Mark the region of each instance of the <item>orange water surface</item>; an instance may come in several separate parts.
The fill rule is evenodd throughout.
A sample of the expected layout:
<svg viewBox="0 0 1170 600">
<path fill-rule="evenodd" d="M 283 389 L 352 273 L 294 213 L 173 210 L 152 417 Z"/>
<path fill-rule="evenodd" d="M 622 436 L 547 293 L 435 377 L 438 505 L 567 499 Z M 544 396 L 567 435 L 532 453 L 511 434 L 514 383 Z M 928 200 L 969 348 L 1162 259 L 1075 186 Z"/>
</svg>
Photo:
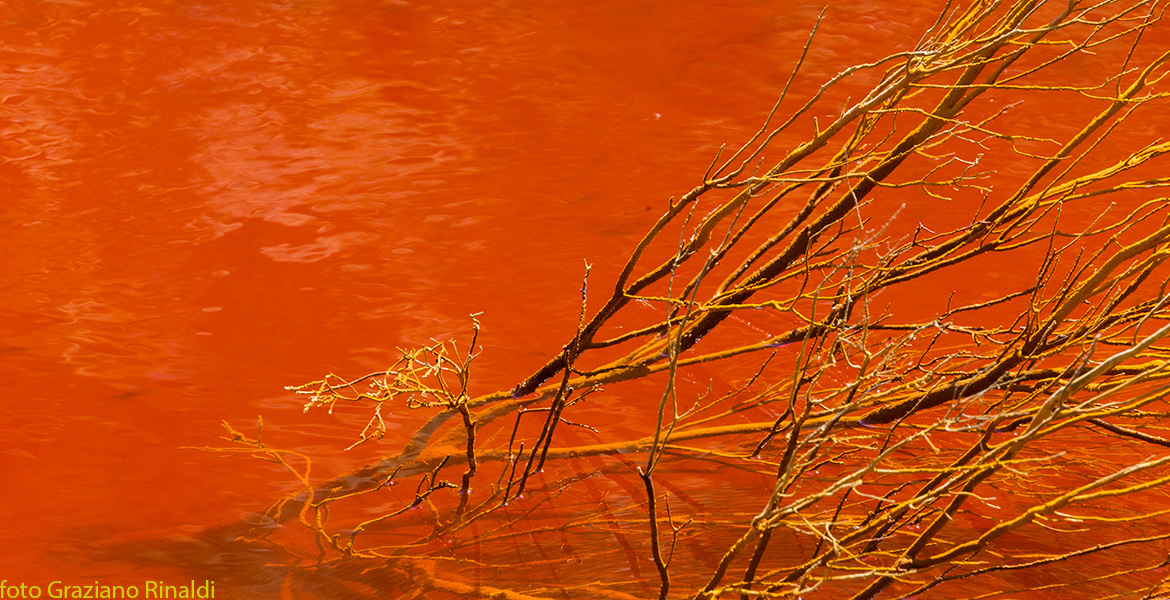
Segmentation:
<svg viewBox="0 0 1170 600">
<path fill-rule="evenodd" d="M 218 577 L 220 597 L 231 597 L 229 555 L 152 556 L 152 544 L 244 518 L 297 486 L 275 469 L 190 448 L 219 444 L 221 419 L 250 429 L 263 414 L 267 441 L 312 454 L 323 476 L 397 449 L 418 418 L 409 412 L 387 415 L 388 438 L 343 454 L 366 419 L 361 413 L 301 412 L 302 401 L 282 388 L 333 373 L 354 376 L 385 367 L 397 348 L 466 334 L 473 312 L 483 326 L 473 392 L 509 389 L 557 351 L 575 328 L 584 261 L 594 264 L 592 281 L 610 282 L 626 254 L 668 201 L 697 184 L 719 145 L 748 138 L 776 99 L 824 2 L 820 0 L 731 2 L 451 2 L 424 4 L 402 1 L 12 0 L 0 5 L 0 268 L 0 475 L 0 579 L 43 585 L 53 580 L 117 584 Z M 914 44 L 943 2 L 882 0 L 830 7 L 794 93 L 806 93 L 843 68 Z M 624 573 L 595 575 L 654 579 L 652 568 Z"/>
</svg>

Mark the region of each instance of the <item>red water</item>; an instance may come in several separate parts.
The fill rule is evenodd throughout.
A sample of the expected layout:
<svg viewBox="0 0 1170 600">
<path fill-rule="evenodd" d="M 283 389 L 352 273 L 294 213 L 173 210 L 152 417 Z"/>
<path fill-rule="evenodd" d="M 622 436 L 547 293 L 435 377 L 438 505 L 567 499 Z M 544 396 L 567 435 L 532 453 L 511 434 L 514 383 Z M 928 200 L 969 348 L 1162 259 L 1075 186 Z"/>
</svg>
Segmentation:
<svg viewBox="0 0 1170 600">
<path fill-rule="evenodd" d="M 364 421 L 360 414 L 301 413 L 301 402 L 281 388 L 332 373 L 356 375 L 385 367 L 395 348 L 466 333 L 471 313 L 481 313 L 483 354 L 476 364 L 475 392 L 510 388 L 561 347 L 575 326 L 584 260 L 594 264 L 592 282 L 610 282 L 624 256 L 668 201 L 697 184 L 718 146 L 747 138 L 773 103 L 823 2 L 683 3 L 446 3 L 438 7 L 369 0 L 342 2 L 17 1 L 0 6 L 0 239 L 4 240 L 0 330 L 0 470 L 3 476 L 0 578 L 42 584 L 55 579 L 114 583 L 186 577 L 205 564 L 149 564 L 149 556 L 98 556 L 114 542 L 155 540 L 237 520 L 296 487 L 285 477 L 256 463 L 186 449 L 217 444 L 221 419 L 248 428 L 263 414 L 267 441 L 312 453 L 326 475 L 398 447 L 394 432 L 411 432 L 414 414 L 392 414 L 385 443 L 338 455 Z M 832 6 L 795 93 L 807 92 L 843 67 L 911 46 L 942 3 L 925 1 Z"/>
</svg>

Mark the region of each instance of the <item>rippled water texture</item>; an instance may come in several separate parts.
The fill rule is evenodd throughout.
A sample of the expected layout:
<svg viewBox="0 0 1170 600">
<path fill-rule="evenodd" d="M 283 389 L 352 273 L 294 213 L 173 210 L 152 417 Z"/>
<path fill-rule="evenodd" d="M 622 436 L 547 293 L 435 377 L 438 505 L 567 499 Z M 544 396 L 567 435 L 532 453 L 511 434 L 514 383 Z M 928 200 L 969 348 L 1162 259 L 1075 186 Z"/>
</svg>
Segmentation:
<svg viewBox="0 0 1170 600">
<path fill-rule="evenodd" d="M 0 579 L 125 581 L 186 576 L 201 565 L 150 565 L 150 555 L 102 560 L 102 547 L 174 536 L 240 518 L 295 486 L 277 471 L 188 449 L 216 443 L 221 419 L 250 424 L 262 413 L 273 442 L 320 454 L 321 473 L 335 472 L 383 451 L 373 445 L 340 455 L 364 420 L 360 415 L 301 414 L 299 401 L 281 388 L 332 372 L 351 376 L 383 367 L 395 348 L 467 331 L 468 314 L 482 312 L 484 353 L 477 365 L 476 391 L 508 389 L 558 349 L 575 326 L 583 261 L 594 263 L 594 281 L 610 281 L 626 253 L 668 200 L 696 184 L 720 144 L 745 140 L 775 100 L 822 5 L 814 2 L 652 3 L 445 3 L 435 6 L 373 0 L 263 2 L 14 1 L 0 5 L 0 237 L 3 241 L 0 307 L 0 472 L 4 477 Z M 884 2 L 832 8 L 794 93 L 806 93 L 843 67 L 912 44 L 941 2 Z M 396 447 L 411 415 L 388 415 L 388 447 Z"/>
</svg>

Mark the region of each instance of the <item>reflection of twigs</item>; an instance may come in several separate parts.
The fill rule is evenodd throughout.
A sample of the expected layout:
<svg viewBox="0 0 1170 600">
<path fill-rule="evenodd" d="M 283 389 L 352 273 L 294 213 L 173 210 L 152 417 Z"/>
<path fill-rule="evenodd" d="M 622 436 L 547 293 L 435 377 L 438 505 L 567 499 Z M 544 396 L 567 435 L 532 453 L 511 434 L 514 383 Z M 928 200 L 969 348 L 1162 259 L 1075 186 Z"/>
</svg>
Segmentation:
<svg viewBox="0 0 1170 600">
<path fill-rule="evenodd" d="M 312 494 L 315 488 L 311 480 L 312 462 L 305 454 L 298 452 L 271 448 L 262 441 L 263 433 L 263 418 L 258 416 L 258 428 L 256 438 L 251 438 L 235 429 L 225 421 L 221 424 L 229 436 L 221 438 L 238 445 L 224 448 L 210 447 L 196 448 L 205 451 L 236 455 L 245 453 L 264 461 L 278 464 L 294 475 L 307 493 Z M 306 502 L 297 512 L 296 517 L 307 525 L 312 526 L 306 518 L 310 507 Z M 296 468 L 286 460 L 286 456 L 295 457 L 304 463 L 303 469 Z M 275 505 L 275 518 L 279 521 L 280 512 L 284 505 L 284 501 Z"/>
<path fill-rule="evenodd" d="M 455 488 L 454 484 L 438 479 L 438 473 L 445 464 L 445 459 L 431 471 L 418 485 L 415 492 L 413 501 L 409 504 L 389 513 L 364 521 L 353 528 L 345 545 L 344 550 L 347 556 L 351 556 L 355 554 L 353 543 L 356 536 L 370 526 L 402 514 L 409 510 L 419 507 L 432 494 L 440 489 Z"/>
</svg>

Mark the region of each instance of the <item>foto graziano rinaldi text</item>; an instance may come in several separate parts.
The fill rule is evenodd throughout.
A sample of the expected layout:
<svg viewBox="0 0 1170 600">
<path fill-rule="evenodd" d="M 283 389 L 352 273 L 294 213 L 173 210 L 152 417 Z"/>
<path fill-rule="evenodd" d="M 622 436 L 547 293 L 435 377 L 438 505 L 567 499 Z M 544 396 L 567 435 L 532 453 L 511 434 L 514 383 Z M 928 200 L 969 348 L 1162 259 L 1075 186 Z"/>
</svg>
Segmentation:
<svg viewBox="0 0 1170 600">
<path fill-rule="evenodd" d="M 43 585 L 28 584 L 24 582 L 11 582 L 7 580 L 0 580 L 0 599 L 20 599 L 41 598 L 64 599 L 109 599 L 118 598 L 141 599 L 215 599 L 215 582 L 211 580 L 200 582 L 192 580 L 185 584 L 175 584 L 159 580 L 147 580 L 140 584 L 118 585 L 107 584 L 97 581 L 90 583 L 78 583 L 59 581 L 53 581 Z"/>
</svg>

